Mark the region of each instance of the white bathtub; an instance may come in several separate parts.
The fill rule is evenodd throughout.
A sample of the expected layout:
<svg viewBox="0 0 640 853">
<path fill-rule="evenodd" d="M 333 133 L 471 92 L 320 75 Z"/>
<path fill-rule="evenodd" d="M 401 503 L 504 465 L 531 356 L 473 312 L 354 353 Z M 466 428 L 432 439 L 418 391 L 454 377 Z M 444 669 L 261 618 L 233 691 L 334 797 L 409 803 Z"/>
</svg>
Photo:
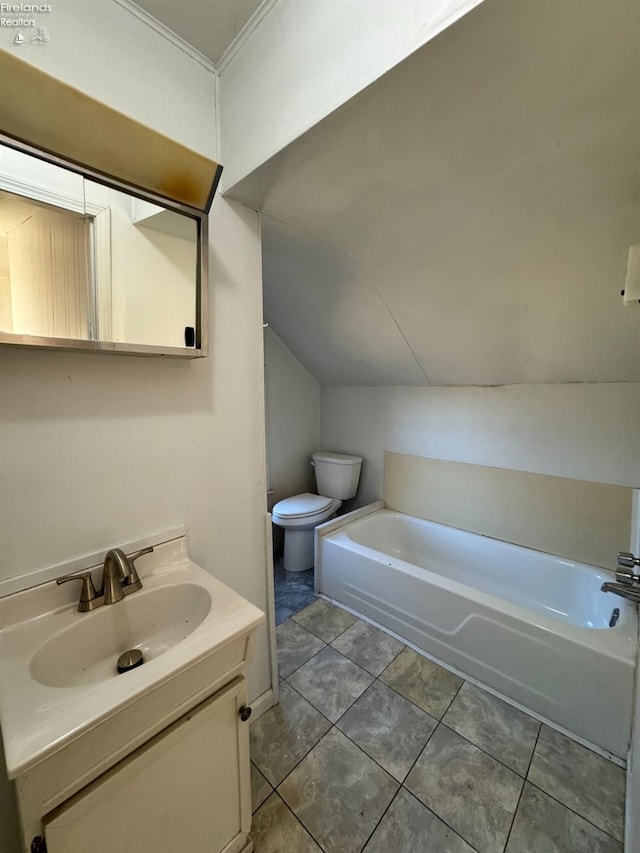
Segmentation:
<svg viewBox="0 0 640 853">
<path fill-rule="evenodd" d="M 382 509 L 335 528 L 340 519 L 317 529 L 316 583 L 318 591 L 383 625 L 432 656 L 623 760 L 629 747 L 637 633 L 636 606 L 617 596 L 599 591 L 602 583 L 613 578 L 608 571 L 388 510 Z M 608 627 L 614 607 L 621 611 L 616 627 Z"/>
</svg>

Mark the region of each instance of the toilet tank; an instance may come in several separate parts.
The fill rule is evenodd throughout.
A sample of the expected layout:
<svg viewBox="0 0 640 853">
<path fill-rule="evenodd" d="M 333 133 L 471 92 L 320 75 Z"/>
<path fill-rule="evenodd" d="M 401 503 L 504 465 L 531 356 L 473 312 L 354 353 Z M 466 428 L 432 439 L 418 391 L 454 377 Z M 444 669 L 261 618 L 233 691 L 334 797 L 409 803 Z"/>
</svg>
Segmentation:
<svg viewBox="0 0 640 853">
<path fill-rule="evenodd" d="M 331 452 L 320 451 L 312 454 L 318 493 L 323 496 L 344 500 L 354 497 L 357 491 L 362 462 L 362 457 Z"/>
</svg>

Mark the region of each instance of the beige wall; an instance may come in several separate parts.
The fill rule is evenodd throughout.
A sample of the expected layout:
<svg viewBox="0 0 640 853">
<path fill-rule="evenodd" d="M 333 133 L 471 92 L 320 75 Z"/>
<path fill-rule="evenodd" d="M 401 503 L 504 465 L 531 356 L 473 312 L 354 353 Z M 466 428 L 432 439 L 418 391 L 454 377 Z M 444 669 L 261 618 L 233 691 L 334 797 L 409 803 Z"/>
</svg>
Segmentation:
<svg viewBox="0 0 640 853">
<path fill-rule="evenodd" d="M 617 551 L 626 549 L 630 536 L 632 489 L 550 476 L 392 453 L 385 453 L 384 503 L 392 509 L 570 559 L 615 569 Z"/>
</svg>

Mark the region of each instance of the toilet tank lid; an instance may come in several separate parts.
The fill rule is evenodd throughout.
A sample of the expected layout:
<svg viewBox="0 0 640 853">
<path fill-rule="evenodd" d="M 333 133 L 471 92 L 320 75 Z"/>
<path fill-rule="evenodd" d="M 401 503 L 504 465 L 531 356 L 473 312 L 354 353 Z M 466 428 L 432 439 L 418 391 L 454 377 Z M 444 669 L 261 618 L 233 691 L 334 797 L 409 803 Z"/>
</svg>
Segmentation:
<svg viewBox="0 0 640 853">
<path fill-rule="evenodd" d="M 328 462 L 347 465 L 360 464 L 362 461 L 362 457 L 354 455 L 350 455 L 327 451 L 319 451 L 312 454 L 312 457 L 314 461 Z"/>
</svg>

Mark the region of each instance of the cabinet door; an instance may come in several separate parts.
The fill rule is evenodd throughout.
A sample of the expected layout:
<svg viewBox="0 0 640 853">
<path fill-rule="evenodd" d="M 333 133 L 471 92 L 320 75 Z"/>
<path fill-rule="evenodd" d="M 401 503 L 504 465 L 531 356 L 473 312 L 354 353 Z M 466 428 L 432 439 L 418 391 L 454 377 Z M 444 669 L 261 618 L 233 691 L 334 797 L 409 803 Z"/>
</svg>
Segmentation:
<svg viewBox="0 0 640 853">
<path fill-rule="evenodd" d="M 238 836 L 238 848 L 243 844 L 242 832 L 249 829 L 250 807 L 247 802 L 249 765 L 248 746 L 248 726 L 239 720 L 239 709 L 246 697 L 245 678 L 238 678 L 224 689 L 179 720 L 43 819 L 43 824 L 48 853 L 205 853 L 220 853 Z"/>
</svg>

